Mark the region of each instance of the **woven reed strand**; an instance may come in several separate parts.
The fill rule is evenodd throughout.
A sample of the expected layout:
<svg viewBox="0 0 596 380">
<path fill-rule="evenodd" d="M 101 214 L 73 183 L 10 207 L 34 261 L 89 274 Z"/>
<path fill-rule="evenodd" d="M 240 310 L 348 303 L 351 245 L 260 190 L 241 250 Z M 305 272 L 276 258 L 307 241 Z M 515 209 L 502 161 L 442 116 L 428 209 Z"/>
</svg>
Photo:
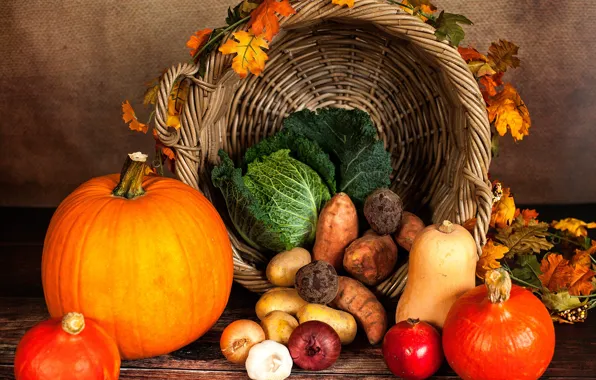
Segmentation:
<svg viewBox="0 0 596 380">
<path fill-rule="evenodd" d="M 215 204 L 214 191 L 209 179 L 210 167 L 218 162 L 217 149 L 222 148 L 238 161 L 248 147 L 279 130 L 285 117 L 292 112 L 305 108 L 312 109 L 324 107 L 357 108 L 369 113 L 386 148 L 390 152 L 393 169 L 391 188 L 401 195 L 408 207 L 427 203 L 433 212 L 432 220 L 436 223 L 446 219 L 459 223 L 477 217 L 474 235 L 479 253 L 486 240 L 492 202 L 488 170 L 490 163 L 490 129 L 484 102 L 475 79 L 456 49 L 443 41 L 437 41 L 432 27 L 394 5 L 378 0 L 357 0 L 353 8 L 340 7 L 327 0 L 301 0 L 292 2 L 298 14 L 281 19 L 282 31 L 270 45 L 266 70 L 260 75 L 240 80 L 231 69 L 232 56 L 224 56 L 215 51 L 208 56 L 204 78 L 196 78 L 197 67 L 191 64 L 173 66 L 163 77 L 156 107 L 156 127 L 160 140 L 176 152 L 176 174 L 184 182 L 203 191 Z M 220 214 L 227 222 L 234 253 L 235 281 L 255 292 L 264 292 L 272 287 L 262 271 L 268 259 L 238 238 L 223 206 L 219 205 Z M 166 127 L 168 96 L 177 78 L 192 81 L 189 98 L 183 109 L 179 131 Z M 377 287 L 377 292 L 394 298 L 402 292 L 407 279 L 407 263 Z"/>
</svg>

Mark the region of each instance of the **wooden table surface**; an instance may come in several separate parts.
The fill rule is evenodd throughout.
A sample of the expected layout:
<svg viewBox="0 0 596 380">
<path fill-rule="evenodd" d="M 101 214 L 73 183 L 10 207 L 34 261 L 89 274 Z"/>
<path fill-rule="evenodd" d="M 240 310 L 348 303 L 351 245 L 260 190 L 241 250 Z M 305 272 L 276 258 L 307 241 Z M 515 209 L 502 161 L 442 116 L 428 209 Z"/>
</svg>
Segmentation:
<svg viewBox="0 0 596 380">
<path fill-rule="evenodd" d="M 4 222 L 0 234 L 0 379 L 14 379 L 12 365 L 16 346 L 27 329 L 48 316 L 43 297 L 40 275 L 40 261 L 44 234 L 53 209 L 16 209 L 0 208 L 0 216 Z M 233 288 L 230 301 L 224 313 L 216 325 L 204 336 L 190 345 L 170 354 L 149 359 L 123 362 L 120 379 L 248 379 L 243 367 L 231 364 L 224 359 L 219 349 L 219 336 L 226 325 L 236 319 L 245 318 L 257 320 L 253 308 L 258 297 L 235 284 Z M 574 325 L 556 325 L 557 342 L 554 358 L 543 379 L 596 379 L 596 312 L 592 313 L 587 322 Z M 386 368 L 379 347 L 371 347 L 359 331 L 356 341 L 343 349 L 340 358 L 330 369 L 320 372 L 309 372 L 295 369 L 290 379 L 387 379 L 394 378 Z M 538 208 L 545 220 L 573 216 L 592 220 L 596 214 L 596 205 L 588 206 L 546 207 Z M 436 375 L 434 379 L 454 379 L 458 378 L 445 364 Z M 388 314 L 391 315 L 395 307 L 395 302 L 387 302 Z M 515 373 L 509 379 L 515 379 Z"/>
</svg>

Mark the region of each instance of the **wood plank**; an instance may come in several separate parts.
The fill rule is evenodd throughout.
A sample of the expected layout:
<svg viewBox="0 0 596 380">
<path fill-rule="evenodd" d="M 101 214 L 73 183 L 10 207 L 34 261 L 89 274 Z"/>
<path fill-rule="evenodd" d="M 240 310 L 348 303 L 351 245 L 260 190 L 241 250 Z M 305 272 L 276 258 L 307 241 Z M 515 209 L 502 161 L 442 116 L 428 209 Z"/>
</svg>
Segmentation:
<svg viewBox="0 0 596 380">
<path fill-rule="evenodd" d="M 224 327 L 233 320 L 241 318 L 255 319 L 253 307 L 246 304 L 254 304 L 256 297 L 250 293 L 236 288 L 230 304 L 214 328 L 197 341 L 171 354 L 143 360 L 122 361 L 123 378 L 168 378 L 155 375 L 161 371 L 183 378 L 212 378 L 216 375 L 226 379 L 246 378 L 242 366 L 230 364 L 224 359 L 219 350 L 219 337 Z M 596 319 L 593 317 L 585 323 L 573 325 L 556 325 L 557 343 L 555 356 L 544 378 L 596 378 L 596 361 L 592 359 L 596 354 Z M 0 365 L 9 366 L 13 363 L 16 345 L 26 330 L 47 317 L 47 313 L 43 299 L 13 298 L 0 298 Z M 368 345 L 364 336 L 360 332 L 355 342 L 351 345 L 343 348 L 340 359 L 328 372 L 312 374 L 298 369 L 294 372 L 301 375 L 295 379 L 320 377 L 323 373 L 330 378 L 345 378 L 352 375 L 358 378 L 382 379 L 391 377 L 383 361 L 380 349 Z M 445 364 L 435 377 L 439 379 L 451 379 L 454 374 Z"/>
</svg>

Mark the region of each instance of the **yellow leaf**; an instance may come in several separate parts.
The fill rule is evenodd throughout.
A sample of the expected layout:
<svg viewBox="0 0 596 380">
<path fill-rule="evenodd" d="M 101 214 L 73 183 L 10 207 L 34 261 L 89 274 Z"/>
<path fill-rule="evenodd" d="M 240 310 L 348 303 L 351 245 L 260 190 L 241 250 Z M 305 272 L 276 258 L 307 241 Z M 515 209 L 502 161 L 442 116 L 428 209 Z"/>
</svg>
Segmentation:
<svg viewBox="0 0 596 380">
<path fill-rule="evenodd" d="M 552 253 L 554 254 L 548 254 L 541 262 L 541 271 L 542 273 L 539 278 L 543 285 L 552 292 L 558 292 L 559 290 L 567 288 L 571 282 L 573 274 L 573 268 L 567 264 L 569 264 L 568 260 L 564 259 L 562 255 Z"/>
<path fill-rule="evenodd" d="M 531 122 L 528 110 L 526 106 L 515 89 L 507 82 L 502 91 L 495 96 L 488 99 L 488 110 L 490 122 L 494 122 L 498 133 L 501 137 L 509 130 L 515 141 L 521 141 L 524 136 L 528 135 Z"/>
<path fill-rule="evenodd" d="M 414 14 L 414 10 L 418 9 L 422 12 L 426 14 L 432 14 L 438 9 L 428 0 L 402 0 L 402 4 L 413 7 L 413 9 L 408 8 L 404 7 L 402 9 L 406 12 L 410 14 Z M 429 19 L 419 14 L 417 16 L 425 22 Z"/>
<path fill-rule="evenodd" d="M 520 59 L 516 56 L 518 52 L 519 47 L 512 43 L 508 41 L 504 40 L 500 40 L 497 42 L 493 42 L 489 48 L 488 58 L 490 63 L 496 71 L 505 72 L 509 67 L 514 68 L 518 67 L 520 63 Z"/>
<path fill-rule="evenodd" d="M 206 29 L 200 30 L 194 33 L 189 39 L 185 45 L 190 49 L 190 55 L 194 57 L 198 52 L 205 44 L 209 39 L 213 29 L 207 28 Z"/>
<path fill-rule="evenodd" d="M 503 188 L 501 197 L 493 204 L 490 223 L 490 227 L 503 228 L 511 224 L 514 218 L 516 209 L 514 199 L 510 192 L 510 188 Z"/>
<path fill-rule="evenodd" d="M 279 1 L 275 0 L 264 0 L 255 10 L 251 12 L 251 22 L 250 20 L 251 32 L 255 35 L 263 35 L 264 39 L 270 42 L 272 41 L 273 37 L 279 33 L 279 22 L 277 14 L 279 14 L 286 17 L 297 12 L 290 4 L 288 0 L 283 0 Z"/>
<path fill-rule="evenodd" d="M 147 106 L 150 104 L 154 104 L 156 103 L 159 92 L 159 82 L 152 87 L 148 87 L 144 95 L 143 102 L 144 105 Z"/>
<path fill-rule="evenodd" d="M 248 0 L 244 0 L 242 3 L 240 10 L 241 10 L 241 15 L 247 15 L 249 14 L 260 5 L 259 4 L 258 2 L 253 2 Z"/>
<path fill-rule="evenodd" d="M 332 3 L 338 5 L 342 5 L 340 6 L 346 5 L 351 8 L 354 6 L 354 1 L 356 0 L 332 0 Z"/>
<path fill-rule="evenodd" d="M 146 134 L 148 127 L 146 124 L 139 122 L 133 109 L 128 100 L 122 103 L 122 111 L 123 113 L 122 118 L 126 123 L 130 123 L 129 126 L 130 129 L 136 131 L 140 131 Z"/>
<path fill-rule="evenodd" d="M 477 263 L 476 274 L 478 278 L 484 279 L 486 272 L 492 269 L 496 269 L 501 267 L 501 264 L 496 260 L 502 259 L 509 250 L 509 248 L 503 245 L 496 245 L 493 241 L 489 239 L 486 244 L 482 249 L 482 253 Z"/>
<path fill-rule="evenodd" d="M 243 31 L 239 31 L 232 34 L 237 41 L 230 39 L 218 49 L 224 55 L 237 53 L 236 57 L 234 57 L 232 65 L 233 70 L 243 79 L 247 76 L 249 71 L 253 74 L 258 76 L 263 70 L 268 57 L 262 49 L 268 47 L 268 43 L 264 40 L 263 36 L 256 36 L 250 33 Z"/>
<path fill-rule="evenodd" d="M 144 175 L 157 175 L 157 172 L 155 168 L 149 165 L 145 165 Z"/>
<path fill-rule="evenodd" d="M 479 67 L 478 71 L 476 72 L 476 76 L 478 77 L 482 77 L 488 75 L 492 75 L 496 74 L 496 71 L 492 69 L 492 67 L 488 64 L 483 64 L 483 65 Z"/>
<path fill-rule="evenodd" d="M 568 231 L 572 235 L 578 237 L 583 236 L 587 236 L 587 229 L 591 229 L 596 228 L 596 222 L 587 223 L 581 220 L 574 218 L 567 218 L 559 221 L 553 221 L 552 224 L 553 228 L 563 231 Z"/>
</svg>

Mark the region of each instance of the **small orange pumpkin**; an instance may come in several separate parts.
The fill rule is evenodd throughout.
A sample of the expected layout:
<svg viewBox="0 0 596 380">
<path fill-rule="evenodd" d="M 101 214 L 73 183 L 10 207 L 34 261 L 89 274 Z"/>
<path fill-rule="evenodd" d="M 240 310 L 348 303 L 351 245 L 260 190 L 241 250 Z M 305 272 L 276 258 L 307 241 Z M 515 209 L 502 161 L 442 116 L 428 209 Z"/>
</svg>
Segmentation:
<svg viewBox="0 0 596 380">
<path fill-rule="evenodd" d="M 144 177 L 146 154 L 130 154 L 120 176 L 110 175 L 92 179 L 80 186 L 61 203 L 53 216 L 46 235 L 42 260 L 42 279 L 46 303 L 52 317 L 60 317 L 70 310 L 76 310 L 99 322 L 116 341 L 123 359 L 134 359 L 150 357 L 172 352 L 196 340 L 212 327 L 221 315 L 228 301 L 233 279 L 232 249 L 225 225 L 212 204 L 198 191 L 175 179 L 155 176 Z"/>
<path fill-rule="evenodd" d="M 62 319 L 58 318 L 42 321 L 26 332 L 17 346 L 14 363 L 14 371 L 16 380 L 73 380 L 77 379 L 98 380 L 118 380 L 120 368 L 120 358 L 117 346 L 114 341 L 98 324 L 78 313 L 67 313 Z"/>
</svg>

